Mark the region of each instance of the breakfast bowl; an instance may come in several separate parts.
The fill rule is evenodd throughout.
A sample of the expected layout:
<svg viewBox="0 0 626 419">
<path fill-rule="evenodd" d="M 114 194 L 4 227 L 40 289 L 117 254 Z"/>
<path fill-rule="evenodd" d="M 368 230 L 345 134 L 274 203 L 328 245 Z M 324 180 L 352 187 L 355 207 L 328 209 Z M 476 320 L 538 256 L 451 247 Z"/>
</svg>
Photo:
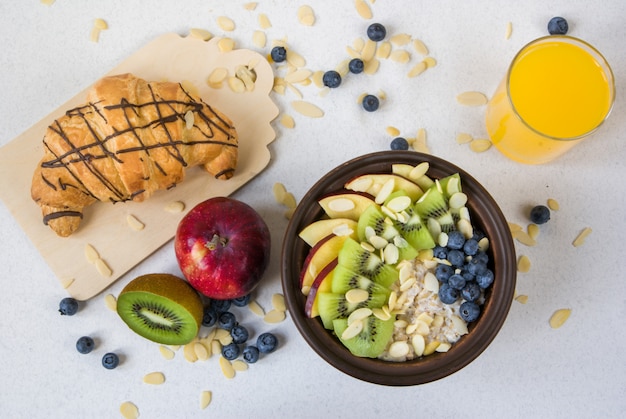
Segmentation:
<svg viewBox="0 0 626 419">
<path fill-rule="evenodd" d="M 495 338 L 504 323 L 514 296 L 516 277 L 516 259 L 514 245 L 506 219 L 493 198 L 472 176 L 457 166 L 434 156 L 410 151 L 386 151 L 364 155 L 344 163 L 329 172 L 316 182 L 300 201 L 291 218 L 283 240 L 281 267 L 281 280 L 287 306 L 298 331 L 313 350 L 330 365 L 354 378 L 381 385 L 396 386 L 418 385 L 441 379 L 458 371 L 477 358 Z M 387 357 L 355 355 L 319 316 L 312 317 L 310 304 L 306 301 L 310 286 L 303 286 L 303 278 L 312 246 L 301 237 L 301 232 L 314 222 L 334 216 L 320 203 L 346 191 L 347 185 L 363 197 L 372 190 L 358 191 L 357 183 L 364 188 L 363 175 L 384 175 L 404 171 L 405 179 L 410 168 L 419 166 L 426 167 L 426 175 L 441 191 L 441 183 L 455 175 L 460 181 L 462 192 L 467 198 L 465 203 L 473 231 L 481 231 L 488 244 L 483 252 L 488 256 L 488 269 L 493 273 L 490 285 L 481 288 L 480 313 L 476 319 L 466 323 L 467 328 L 458 339 L 441 350 L 431 350 L 400 361 L 391 360 Z M 430 267 L 443 262 L 433 257 L 430 250 Z M 394 311 L 386 310 L 387 314 L 395 317 Z M 446 245 L 438 240 L 435 246 Z M 471 260 L 472 256 L 465 256 L 465 261 Z M 333 232 L 337 235 L 349 234 L 347 233 Z M 377 253 L 384 259 L 382 250 Z M 427 250 L 419 255 L 429 254 Z M 444 229 L 452 237 L 449 229 Z M 473 233 L 465 233 L 468 237 Z"/>
</svg>

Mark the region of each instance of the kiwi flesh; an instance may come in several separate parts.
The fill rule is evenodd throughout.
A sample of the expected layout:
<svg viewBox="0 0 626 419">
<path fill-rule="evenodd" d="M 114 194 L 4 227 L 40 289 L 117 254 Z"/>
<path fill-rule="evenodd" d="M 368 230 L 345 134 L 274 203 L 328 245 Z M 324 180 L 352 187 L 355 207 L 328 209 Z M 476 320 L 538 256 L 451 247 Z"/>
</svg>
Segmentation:
<svg viewBox="0 0 626 419">
<path fill-rule="evenodd" d="M 383 286 L 362 275 L 352 271 L 344 266 L 339 265 L 334 269 L 331 285 L 331 292 L 339 294 L 344 294 L 351 289 L 362 289 L 366 290 L 371 294 L 384 294 L 388 296 L 390 293 L 390 289 Z"/>
<path fill-rule="evenodd" d="M 351 238 L 347 238 L 338 254 L 338 265 L 343 266 L 388 288 L 399 278 L 399 273 L 393 266 L 385 264 L 376 254 L 364 249 L 360 244 Z"/>
<path fill-rule="evenodd" d="M 348 339 L 342 339 L 342 334 L 348 326 L 348 321 L 344 318 L 333 320 L 333 327 L 336 334 L 340 340 L 350 351 L 354 355 L 360 357 L 377 358 L 383 353 L 390 341 L 393 333 L 395 317 L 386 320 L 382 320 L 374 316 L 370 316 L 363 320 L 363 330 L 357 335 Z"/>
<path fill-rule="evenodd" d="M 346 318 L 356 309 L 365 307 L 372 308 L 380 308 L 387 302 L 387 294 L 370 294 L 368 298 L 364 301 L 359 303 L 351 303 L 347 301 L 345 294 L 323 292 L 318 294 L 318 305 L 319 315 L 325 328 L 333 330 L 333 320 L 340 318 Z"/>
<path fill-rule="evenodd" d="M 138 277 L 131 281 L 121 292 L 117 300 L 117 311 L 119 315 L 129 328 L 141 336 L 157 343 L 173 345 L 181 345 L 191 342 L 196 336 L 201 324 L 203 313 L 203 304 L 201 298 L 188 282 L 174 275 L 168 274 L 147 274 Z"/>
<path fill-rule="evenodd" d="M 400 233 L 394 228 L 393 224 L 386 222 L 386 217 L 380 208 L 377 204 L 373 204 L 366 208 L 359 218 L 357 226 L 357 235 L 360 241 L 364 241 L 367 239 L 366 230 L 367 227 L 372 227 L 377 236 L 383 237 L 387 240 L 391 240 Z"/>
<path fill-rule="evenodd" d="M 439 223 L 443 232 L 449 232 L 455 229 L 455 224 L 451 213 L 450 213 L 447 201 L 441 190 L 441 186 L 439 182 L 436 182 L 432 187 L 428 189 L 420 199 L 415 203 L 414 208 L 418 215 L 423 219 L 431 218 Z"/>
</svg>

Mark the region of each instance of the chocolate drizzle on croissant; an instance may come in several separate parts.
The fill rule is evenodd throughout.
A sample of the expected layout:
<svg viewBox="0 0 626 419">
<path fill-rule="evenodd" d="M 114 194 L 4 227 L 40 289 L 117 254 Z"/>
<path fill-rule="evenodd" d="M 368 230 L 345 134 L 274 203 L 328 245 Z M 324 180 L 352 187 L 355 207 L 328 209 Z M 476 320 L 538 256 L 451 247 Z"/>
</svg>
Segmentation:
<svg viewBox="0 0 626 419">
<path fill-rule="evenodd" d="M 35 170 L 31 191 L 32 198 L 42 209 L 43 221 L 61 236 L 68 236 L 77 229 L 82 218 L 83 208 L 97 201 L 123 202 L 129 200 L 142 201 L 158 189 L 170 189 L 184 179 L 184 168 L 201 164 L 205 170 L 219 179 L 231 178 L 237 164 L 238 148 L 237 132 L 227 117 L 188 92 L 179 83 L 159 82 L 147 82 L 130 74 L 104 78 L 96 83 L 89 94 L 87 103 L 68 111 L 49 126 L 43 141 L 45 155 Z"/>
</svg>

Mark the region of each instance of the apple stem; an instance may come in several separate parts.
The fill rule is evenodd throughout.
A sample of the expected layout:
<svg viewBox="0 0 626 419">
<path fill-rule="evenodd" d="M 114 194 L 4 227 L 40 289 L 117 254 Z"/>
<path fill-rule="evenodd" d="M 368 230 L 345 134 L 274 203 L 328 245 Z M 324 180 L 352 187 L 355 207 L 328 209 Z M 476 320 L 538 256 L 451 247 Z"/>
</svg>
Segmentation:
<svg viewBox="0 0 626 419">
<path fill-rule="evenodd" d="M 214 234 L 212 238 L 209 242 L 206 243 L 206 247 L 210 250 L 215 250 L 219 243 L 224 248 L 227 244 L 227 239 L 218 235 L 219 234 Z"/>
</svg>

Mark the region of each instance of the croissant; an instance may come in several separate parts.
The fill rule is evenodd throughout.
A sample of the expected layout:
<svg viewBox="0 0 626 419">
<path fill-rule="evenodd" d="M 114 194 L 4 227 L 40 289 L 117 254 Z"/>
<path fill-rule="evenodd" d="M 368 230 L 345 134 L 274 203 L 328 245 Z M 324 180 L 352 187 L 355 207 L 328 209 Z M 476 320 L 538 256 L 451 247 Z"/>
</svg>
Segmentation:
<svg viewBox="0 0 626 419">
<path fill-rule="evenodd" d="M 238 136 L 230 119 L 183 88 L 179 83 L 165 82 L 147 82 L 128 73 L 104 78 L 98 81 L 89 92 L 86 103 L 68 111 L 49 126 L 43 139 L 44 155 L 35 170 L 32 181 L 31 197 L 41 208 L 44 223 L 60 236 L 67 237 L 77 230 L 82 218 L 84 208 L 97 201 L 121 202 L 130 200 L 142 201 L 158 190 L 169 189 L 184 180 L 184 168 L 199 165 L 217 179 L 230 179 L 236 167 L 238 155 Z"/>
</svg>

